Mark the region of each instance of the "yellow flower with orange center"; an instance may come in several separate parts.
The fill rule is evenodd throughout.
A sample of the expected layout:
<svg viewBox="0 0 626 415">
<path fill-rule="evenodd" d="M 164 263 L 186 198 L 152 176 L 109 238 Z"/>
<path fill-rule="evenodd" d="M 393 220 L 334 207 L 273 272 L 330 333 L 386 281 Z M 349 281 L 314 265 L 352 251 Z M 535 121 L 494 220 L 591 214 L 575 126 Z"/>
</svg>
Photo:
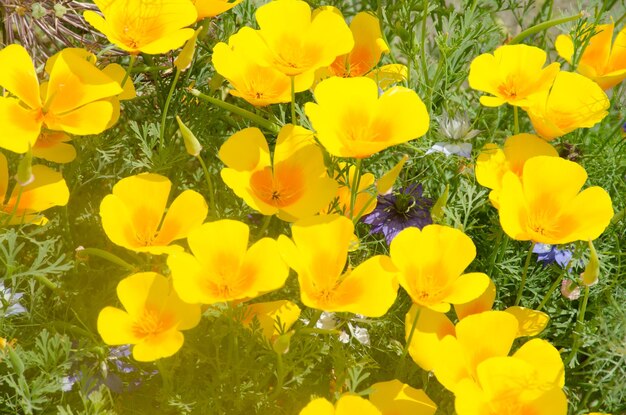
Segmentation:
<svg viewBox="0 0 626 415">
<path fill-rule="evenodd" d="M 316 103 L 305 103 L 305 112 L 316 132 L 316 136 L 329 153 L 338 157 L 366 158 L 389 147 L 410 141 L 424 135 L 429 128 L 429 116 L 425 106 L 419 97 L 413 90 L 399 86 L 392 87 L 379 96 L 379 90 L 375 81 L 366 77 L 348 78 L 333 77 L 322 81 L 316 86 L 314 93 Z"/>
<path fill-rule="evenodd" d="M 21 46 L 13 44 L 6 47 L 0 51 L 0 86 L 6 89 L 11 95 L 0 97 L 0 122 L 3 126 L 0 136 L 0 147 L 19 153 L 24 153 L 33 146 L 44 128 L 79 135 L 99 134 L 106 129 L 119 110 L 108 99 L 122 93 L 120 86 L 112 79 L 71 49 L 64 50 L 52 57 L 47 66 L 49 80 L 40 85 L 33 64 L 27 51 Z"/>
<path fill-rule="evenodd" d="M 193 255 L 183 252 L 169 254 L 167 262 L 172 274 L 174 287 L 181 298 L 185 301 L 191 303 L 212 304 L 220 302 L 249 299 L 282 287 L 288 275 L 289 270 L 281 257 L 276 241 L 270 238 L 263 238 L 248 248 L 249 232 L 248 226 L 242 222 L 231 220 L 222 220 L 214 222 L 206 223 L 189 233 L 187 240 Z"/>
<path fill-rule="evenodd" d="M 468 80 L 471 88 L 491 94 L 482 96 L 479 100 L 483 106 L 496 107 L 506 103 L 516 106 L 526 107 L 529 103 L 528 99 L 532 94 L 549 90 L 560 67 L 559 63 L 553 63 L 544 68 L 547 57 L 546 52 L 536 47 L 522 44 L 500 46 L 493 54 L 486 53 L 475 58 L 471 63 Z"/>
<path fill-rule="evenodd" d="M 380 255 L 374 256 L 354 268 L 345 269 L 348 252 L 353 242 L 354 225 L 351 220 L 343 216 L 327 215 L 300 220 L 292 226 L 293 240 L 281 235 L 278 240 L 283 257 L 291 268 L 297 271 L 302 301 L 307 306 L 329 312 L 345 311 L 372 317 L 379 317 L 385 314 L 395 300 L 397 293 L 397 285 L 394 268 L 388 256 Z"/>
<path fill-rule="evenodd" d="M 132 352 L 134 358 L 139 361 L 152 361 L 173 355 L 183 346 L 184 337 L 181 331 L 191 329 L 199 323 L 201 314 L 199 306 L 182 302 L 176 294 L 167 278 L 154 272 L 146 272 L 134 274 L 120 281 L 117 287 L 117 295 L 125 310 L 109 306 L 104 308 L 98 316 L 97 327 L 99 333 L 106 344 L 113 345 L 120 345 L 129 344 L 134 345 Z"/>
<path fill-rule="evenodd" d="M 182 247 L 178 245 L 170 245 L 173 241 L 186 238 L 190 231 L 200 226 L 206 217 L 208 212 L 207 204 L 200 194 L 192 190 L 186 190 L 173 200 L 164 217 L 171 186 L 169 178 L 157 174 L 145 173 L 124 178 L 114 185 L 112 193 L 104 197 L 100 205 L 100 215 L 105 232 L 112 242 L 118 245 L 137 252 L 148 252 L 156 255 L 178 251 L 182 251 Z"/>
<path fill-rule="evenodd" d="M 593 29 L 595 33 L 589 40 L 578 62 L 577 71 L 581 74 L 596 82 L 604 91 L 620 83 L 626 78 L 626 26 L 621 30 L 613 42 L 614 22 L 608 24 L 596 25 Z M 571 63 L 574 53 L 574 43 L 570 35 L 558 35 L 555 43 L 555 47 L 558 53 L 562 58 Z"/>
<path fill-rule="evenodd" d="M 192 2 L 188 0 L 95 0 L 94 3 L 98 6 L 104 17 L 93 11 L 84 12 L 84 19 L 107 37 L 109 41 L 121 49 L 135 55 L 139 53 L 154 54 L 162 54 L 181 47 L 185 41 L 192 37 L 194 30 L 186 27 L 196 22 L 197 12 Z"/>
<path fill-rule="evenodd" d="M 535 242 L 551 244 L 563 244 L 579 240 L 586 241 L 596 239 L 607 228 L 614 213 L 610 196 L 602 187 L 594 186 L 580 191 L 587 178 L 587 174 L 584 168 L 576 163 L 556 157 L 538 156 L 525 161 L 521 177 L 508 171 L 503 177 L 499 200 L 499 208 L 500 222 L 504 231 L 512 238 L 518 240 L 530 240 Z"/>
<path fill-rule="evenodd" d="M 265 215 L 276 215 L 283 220 L 292 221 L 315 214 L 328 204 L 335 195 L 338 184 L 327 175 L 322 151 L 313 139 L 313 133 L 303 128 L 287 124 L 279 132 L 272 161 L 267 142 L 260 130 L 256 128 L 247 128 L 231 136 L 220 148 L 219 157 L 228 166 L 221 171 L 222 180 L 251 207 Z"/>
<path fill-rule="evenodd" d="M 42 225 L 48 221 L 40 212 L 55 206 L 65 206 L 69 198 L 69 190 L 66 183 L 61 174 L 44 165 L 36 165 L 32 166 L 33 181 L 25 186 L 15 185 L 8 199 L 6 199 L 9 181 L 8 163 L 6 157 L 0 152 L 0 225 L 6 225 L 32 223 Z"/>
</svg>

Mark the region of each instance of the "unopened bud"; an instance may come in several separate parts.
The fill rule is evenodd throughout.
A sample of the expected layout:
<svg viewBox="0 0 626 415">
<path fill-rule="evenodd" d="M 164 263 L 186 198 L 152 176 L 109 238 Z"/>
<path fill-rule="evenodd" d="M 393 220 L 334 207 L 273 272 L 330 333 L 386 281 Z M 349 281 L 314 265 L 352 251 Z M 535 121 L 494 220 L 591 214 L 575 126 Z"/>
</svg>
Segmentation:
<svg viewBox="0 0 626 415">
<path fill-rule="evenodd" d="M 185 147 L 187 152 L 194 157 L 198 156 L 202 150 L 202 146 L 198 140 L 192 132 L 182 121 L 179 116 L 176 116 L 176 119 L 179 126 L 179 129 L 183 138 Z"/>
<path fill-rule="evenodd" d="M 15 177 L 19 185 L 26 186 L 34 181 L 35 178 L 32 171 L 32 152 L 29 148 L 29 150 L 20 161 L 18 165 L 17 175 Z"/>
<path fill-rule="evenodd" d="M 591 240 L 589 241 L 590 255 L 589 261 L 587 264 L 583 273 L 581 274 L 582 284 L 589 287 L 596 284 L 598 280 L 600 272 L 600 264 L 598 256 L 594 246 Z"/>
<path fill-rule="evenodd" d="M 289 350 L 290 344 L 290 340 L 294 333 L 293 330 L 279 336 L 273 343 L 272 347 L 275 352 L 279 354 L 286 354 Z"/>
</svg>

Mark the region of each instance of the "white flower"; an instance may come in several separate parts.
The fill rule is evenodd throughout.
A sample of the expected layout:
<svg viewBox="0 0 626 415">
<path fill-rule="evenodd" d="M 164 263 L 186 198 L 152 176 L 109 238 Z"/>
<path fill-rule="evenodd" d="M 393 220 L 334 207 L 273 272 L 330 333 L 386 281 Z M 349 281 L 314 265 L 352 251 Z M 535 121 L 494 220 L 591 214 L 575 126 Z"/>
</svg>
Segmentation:
<svg viewBox="0 0 626 415">
<path fill-rule="evenodd" d="M 27 312 L 27 309 L 20 304 L 19 305 L 19 301 L 22 297 L 24 293 L 13 293 L 10 288 L 5 288 L 3 283 L 0 281 L 0 291 L 1 295 L 0 302 L 0 316 L 7 317 L 14 315 L 22 314 Z"/>
</svg>

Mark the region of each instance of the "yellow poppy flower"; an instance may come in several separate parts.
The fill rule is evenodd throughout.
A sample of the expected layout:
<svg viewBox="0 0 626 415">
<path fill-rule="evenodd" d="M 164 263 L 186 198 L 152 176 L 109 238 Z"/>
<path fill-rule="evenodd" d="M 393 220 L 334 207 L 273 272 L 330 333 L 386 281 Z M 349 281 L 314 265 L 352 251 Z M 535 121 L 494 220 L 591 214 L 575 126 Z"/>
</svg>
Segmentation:
<svg viewBox="0 0 626 415">
<path fill-rule="evenodd" d="M 607 227 L 614 213 L 610 197 L 604 189 L 594 186 L 580 191 L 587 178 L 586 170 L 576 163 L 556 157 L 536 156 L 525 162 L 521 177 L 509 172 L 505 173 L 502 182 L 499 211 L 501 227 L 511 238 L 550 244 L 564 244 L 579 240 L 585 241 L 596 239 Z"/>
<path fill-rule="evenodd" d="M 227 185 L 252 208 L 266 215 L 277 215 L 281 220 L 294 221 L 318 213 L 323 207 L 327 206 L 336 193 L 337 183 L 327 176 L 322 150 L 317 146 L 310 131 L 298 126 L 287 124 L 279 131 L 272 162 L 267 142 L 261 131 L 256 128 L 247 128 L 231 136 L 222 146 L 219 151 L 219 158 L 228 166 L 221 171 L 222 178 Z"/>
<path fill-rule="evenodd" d="M 208 304 L 253 298 L 283 286 L 289 271 L 280 254 L 276 241 L 270 238 L 263 238 L 248 248 L 249 232 L 248 226 L 242 222 L 231 220 L 220 220 L 215 222 L 207 223 L 190 232 L 187 239 L 193 255 L 183 252 L 172 253 L 168 257 L 167 263 L 171 271 L 175 289 L 184 302 Z"/>
<path fill-rule="evenodd" d="M 390 247 L 390 255 L 393 262 L 399 271 L 398 277 L 400 285 L 406 290 L 415 303 L 439 312 L 447 312 L 450 308 L 450 304 L 463 304 L 479 297 L 487 289 L 490 280 L 488 276 L 482 273 L 461 274 L 476 256 L 476 249 L 471 239 L 460 230 L 445 226 L 437 225 L 428 225 L 422 229 L 411 227 L 402 230 L 392 241 Z M 414 255 L 417 251 L 421 255 Z"/>
<path fill-rule="evenodd" d="M 388 53 L 389 49 L 383 38 L 378 18 L 374 16 L 371 12 L 359 12 L 353 18 L 350 24 L 350 28 L 354 41 L 354 46 L 349 53 L 337 57 L 332 64 L 323 70 L 323 76 L 356 77 L 365 75 L 373 69 L 378 63 L 383 53 Z M 332 11 L 343 18 L 341 11 L 333 6 L 324 6 L 314 11 L 314 15 L 324 10 Z"/>
<path fill-rule="evenodd" d="M 313 400 L 304 408 L 300 411 L 299 415 L 352 415 L 356 414 L 363 415 L 384 415 L 372 403 L 365 399 L 355 395 L 343 395 L 337 402 L 335 405 L 324 398 L 318 398 Z"/>
<path fill-rule="evenodd" d="M 234 87 L 230 94 L 244 99 L 255 106 L 265 106 L 270 104 L 291 102 L 291 78 L 273 67 L 263 66 L 244 53 L 241 48 L 242 41 L 245 41 L 241 35 L 235 34 L 229 38 L 228 44 L 221 42 L 216 45 L 213 50 L 212 61 L 216 71 L 230 82 Z M 310 84 L 303 77 L 295 77 L 295 92 L 300 92 L 309 88 Z"/>
<path fill-rule="evenodd" d="M 182 302 L 172 288 L 167 278 L 154 272 L 145 272 L 132 275 L 120 281 L 117 287 L 117 294 L 120 301 L 125 310 L 108 306 L 103 309 L 99 314 L 97 322 L 97 330 L 105 343 L 111 345 L 119 345 L 130 344 L 134 345 L 132 352 L 134 358 L 138 361 L 152 361 L 173 355 L 183 346 L 184 337 L 181 331 L 191 329 L 199 323 L 201 315 L 200 307 Z"/>
<path fill-rule="evenodd" d="M 254 319 L 258 319 L 263 335 L 267 340 L 272 341 L 283 333 L 288 331 L 291 327 L 299 318 L 301 311 L 297 305 L 287 300 L 280 300 L 271 302 L 257 303 L 248 305 L 244 320 L 241 322 L 246 326 L 250 326 Z"/>
<path fill-rule="evenodd" d="M 495 144 L 490 143 L 484 146 L 477 159 L 475 173 L 478 183 L 492 190 L 489 196 L 490 200 L 494 207 L 499 208 L 499 196 L 502 185 L 502 179 L 505 173 L 509 171 L 519 176 L 521 176 L 524 165 L 527 160 L 533 157 L 541 155 L 558 157 L 558 153 L 553 146 L 535 135 L 523 133 L 507 138 L 502 149 Z"/>
<path fill-rule="evenodd" d="M 530 103 L 526 110 L 537 133 L 545 139 L 550 140 L 564 135 L 579 128 L 591 128 L 603 119 L 608 113 L 610 102 L 606 94 L 596 83 L 581 75 L 569 72 L 562 71 L 557 74 L 551 89 L 538 93 L 529 99 Z"/>
<path fill-rule="evenodd" d="M 496 107 L 506 103 L 517 106 L 526 107 L 529 103 L 528 98 L 533 94 L 548 90 L 560 68 L 559 63 L 553 63 L 544 68 L 543 67 L 547 58 L 546 52 L 536 47 L 522 44 L 500 46 L 493 54 L 486 53 L 475 58 L 471 63 L 468 80 L 471 88 L 491 94 L 492 96 L 485 95 L 480 98 L 481 105 L 492 107 Z"/>
<path fill-rule="evenodd" d="M 191 0 L 195 7 L 197 12 L 197 20 L 201 20 L 208 17 L 214 17 L 231 9 L 243 1 L 244 0 Z"/>
<path fill-rule="evenodd" d="M 382 255 L 374 256 L 354 268 L 344 272 L 349 248 L 353 240 L 354 227 L 351 220 L 343 216 L 327 215 L 300 220 L 292 226 L 293 241 L 282 234 L 278 240 L 283 257 L 292 269 L 297 272 L 300 286 L 301 300 L 306 306 L 330 312 L 350 312 L 371 317 L 379 317 L 385 314 L 395 300 L 397 293 L 397 284 L 394 269 L 389 257 Z"/>
<path fill-rule="evenodd" d="M 429 398 L 423 390 L 414 388 L 397 380 L 376 383 L 371 386 L 372 391 L 369 396 L 369 400 L 380 410 L 383 415 L 433 415 L 437 409 L 437 405 Z"/>
<path fill-rule="evenodd" d="M 419 97 L 413 90 L 399 86 L 392 87 L 379 96 L 378 85 L 371 79 L 362 77 L 352 78 L 333 77 L 320 82 L 315 89 L 314 94 L 317 103 L 305 103 L 305 111 L 310 120 L 318 139 L 330 154 L 341 157 L 365 158 L 392 146 L 410 141 L 425 134 L 429 126 L 429 116 L 425 106 Z"/>
<path fill-rule="evenodd" d="M 302 77 L 301 83 L 308 89 L 313 83 L 315 70 L 331 65 L 337 56 L 349 53 L 354 45 L 352 34 L 342 17 L 328 10 L 321 11 L 312 18 L 310 6 L 304 1 L 296 0 L 276 0 L 259 7 L 255 14 L 260 30 L 254 30 L 246 26 L 237 33 L 240 38 L 240 52 L 262 66 L 271 67 L 289 76 Z"/>
<path fill-rule="evenodd" d="M 55 206 L 65 206 L 69 198 L 69 190 L 65 181 L 60 173 L 42 165 L 33 165 L 32 170 L 34 180 L 25 186 L 17 184 L 13 189 L 8 199 L 6 199 L 9 181 L 8 163 L 6 157 L 0 152 L 0 225 L 7 225 L 32 223 L 40 225 L 45 224 L 48 220 L 40 212 Z"/>
<path fill-rule="evenodd" d="M 105 232 L 111 241 L 118 245 L 137 252 L 148 252 L 156 255 L 178 251 L 182 251 L 183 247 L 169 244 L 173 241 L 186 238 L 190 231 L 200 226 L 208 214 L 208 207 L 203 197 L 197 192 L 190 190 L 186 190 L 173 200 L 163 219 L 171 187 L 171 182 L 168 178 L 157 174 L 144 173 L 122 179 L 114 185 L 112 193 L 104 197 L 100 205 L 100 215 Z"/>
<path fill-rule="evenodd" d="M 614 22 L 607 24 L 595 26 L 594 30 L 596 34 L 591 37 L 579 60 L 577 68 L 578 72 L 594 81 L 605 91 L 626 79 L 626 27 L 622 28 L 613 42 Z M 561 34 L 557 38 L 555 44 L 556 49 L 559 55 L 568 62 L 571 63 L 574 52 L 574 42 L 570 36 Z"/>
<path fill-rule="evenodd" d="M 99 134 L 106 129 L 116 110 L 107 99 L 123 92 L 118 84 L 101 71 L 81 57 L 71 49 L 62 51 L 54 56 L 54 64 L 50 65 L 49 80 L 40 86 L 33 64 L 27 51 L 21 46 L 14 44 L 6 47 L 0 51 L 0 86 L 6 89 L 12 96 L 0 97 L 0 123 L 3 127 L 0 133 L 0 147 L 19 153 L 24 153 L 33 147 L 43 128 L 79 135 Z"/>
<path fill-rule="evenodd" d="M 93 11 L 84 11 L 84 17 L 87 22 L 107 37 L 109 41 L 121 49 L 135 55 L 141 52 L 148 54 L 163 54 L 180 47 L 193 35 L 194 30 L 186 27 L 194 23 L 197 17 L 196 9 L 190 0 L 93 0 L 103 14 L 103 17 Z"/>
</svg>

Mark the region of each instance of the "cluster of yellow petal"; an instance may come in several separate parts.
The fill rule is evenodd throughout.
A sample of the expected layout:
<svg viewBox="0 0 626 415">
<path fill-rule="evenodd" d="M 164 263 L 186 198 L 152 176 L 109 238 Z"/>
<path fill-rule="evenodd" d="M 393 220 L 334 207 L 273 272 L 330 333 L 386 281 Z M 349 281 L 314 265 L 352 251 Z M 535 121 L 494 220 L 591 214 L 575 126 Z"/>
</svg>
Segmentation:
<svg viewBox="0 0 626 415">
<path fill-rule="evenodd" d="M 22 46 L 14 44 L 6 47 L 0 51 L 0 86 L 6 89 L 11 95 L 0 97 L 0 123 L 3 127 L 0 137 L 0 147 L 19 153 L 24 153 L 34 146 L 39 136 L 47 129 L 77 135 L 99 134 L 116 121 L 119 113 L 119 103 L 116 96 L 123 93 L 119 83 L 85 59 L 84 54 L 72 48 L 65 49 L 50 58 L 46 66 L 46 71 L 49 75 L 48 81 L 40 84 L 35 69 L 28 53 Z"/>
<path fill-rule="evenodd" d="M 369 400 L 363 398 L 356 395 L 346 394 L 341 396 L 334 405 L 324 398 L 318 398 L 311 401 L 306 407 L 301 410 L 300 415 L 352 415 L 356 414 L 369 415 L 383 415 L 387 414 L 402 415 L 432 415 L 436 412 L 437 407 L 423 390 L 414 388 L 397 380 L 375 383 L 370 388 Z"/>
<path fill-rule="evenodd" d="M 395 300 L 398 288 L 394 268 L 389 257 L 382 255 L 372 257 L 354 268 L 346 268 L 348 252 L 353 239 L 354 227 L 352 221 L 344 216 L 332 215 L 324 215 L 300 220 L 292 226 L 292 240 L 282 234 L 278 240 L 283 257 L 289 266 L 297 272 L 301 294 L 301 300 L 306 306 L 326 311 L 342 311 L 360 314 L 371 317 L 379 317 L 385 314 Z"/>
<path fill-rule="evenodd" d="M 98 316 L 97 329 L 106 344 L 119 345 L 130 344 L 134 345 L 132 352 L 134 358 L 139 361 L 152 361 L 173 355 L 183 346 L 184 336 L 180 331 L 190 329 L 196 326 L 200 320 L 200 306 L 188 304 L 180 300 L 168 279 L 162 275 L 152 272 L 146 272 L 131 275 L 120 282 L 117 287 L 117 295 L 125 310 L 112 307 L 105 307 Z"/>
<path fill-rule="evenodd" d="M 279 132 L 272 161 L 266 139 L 258 128 L 247 128 L 231 136 L 222 146 L 219 151 L 219 158 L 228 166 L 221 171 L 222 180 L 251 207 L 265 215 L 276 215 L 283 220 L 292 221 L 314 215 L 329 204 L 337 190 L 337 183 L 327 175 L 322 151 L 314 141 L 312 132 L 301 127 L 286 124 Z"/>
<path fill-rule="evenodd" d="M 0 225 L 24 224 L 28 223 L 43 224 L 48 220 L 38 213 L 55 206 L 65 206 L 69 198 L 69 190 L 66 183 L 61 174 L 44 165 L 35 165 L 31 167 L 34 178 L 32 182 L 24 186 L 16 184 L 7 201 L 7 196 L 9 181 L 9 175 L 7 158 L 0 152 Z"/>
</svg>

